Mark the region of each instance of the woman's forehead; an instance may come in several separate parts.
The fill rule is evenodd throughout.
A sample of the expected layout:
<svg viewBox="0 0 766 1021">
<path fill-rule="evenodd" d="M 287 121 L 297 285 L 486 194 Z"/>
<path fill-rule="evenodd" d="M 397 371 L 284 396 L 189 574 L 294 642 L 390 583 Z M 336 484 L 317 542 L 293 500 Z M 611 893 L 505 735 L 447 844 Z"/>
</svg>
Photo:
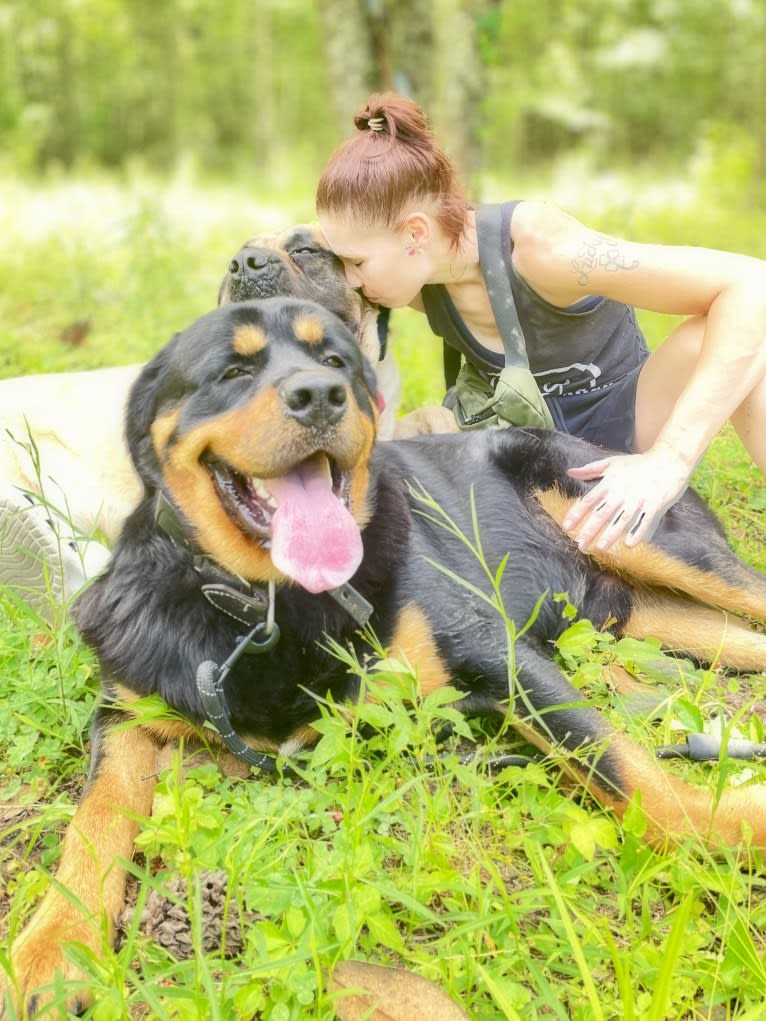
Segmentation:
<svg viewBox="0 0 766 1021">
<path fill-rule="evenodd" d="M 373 240 L 388 232 L 381 228 L 372 228 L 361 221 L 355 221 L 350 218 L 338 218 L 327 216 L 319 216 L 319 228 L 325 244 L 336 255 L 341 258 L 351 259 L 366 255 Z"/>
</svg>

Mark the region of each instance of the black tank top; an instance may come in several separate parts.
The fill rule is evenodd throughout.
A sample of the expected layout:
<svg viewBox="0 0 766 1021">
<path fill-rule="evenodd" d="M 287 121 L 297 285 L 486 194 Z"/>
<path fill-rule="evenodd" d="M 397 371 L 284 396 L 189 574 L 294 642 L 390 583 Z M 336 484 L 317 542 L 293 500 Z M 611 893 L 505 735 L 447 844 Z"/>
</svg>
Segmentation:
<svg viewBox="0 0 766 1021">
<path fill-rule="evenodd" d="M 534 291 L 517 273 L 512 261 L 512 243 L 509 236 L 504 260 L 524 334 L 530 368 L 543 395 L 552 397 L 595 391 L 610 385 L 639 366 L 645 359 L 648 349 L 631 306 L 598 296 L 590 296 L 565 309 L 552 305 Z M 431 330 L 486 375 L 496 375 L 504 365 L 504 355 L 487 348 L 472 335 L 459 315 L 444 285 L 424 285 L 421 294 Z M 519 200 L 505 204 L 513 211 Z M 497 215 L 501 215 L 502 206 L 497 206 Z"/>
</svg>

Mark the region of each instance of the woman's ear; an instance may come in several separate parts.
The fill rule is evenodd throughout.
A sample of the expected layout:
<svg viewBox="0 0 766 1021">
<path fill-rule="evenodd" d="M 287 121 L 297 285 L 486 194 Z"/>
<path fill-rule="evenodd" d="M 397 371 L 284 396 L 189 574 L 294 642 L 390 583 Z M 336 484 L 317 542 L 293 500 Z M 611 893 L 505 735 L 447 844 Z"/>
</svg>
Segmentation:
<svg viewBox="0 0 766 1021">
<path fill-rule="evenodd" d="M 416 211 L 406 217 L 404 223 L 404 232 L 407 240 L 420 249 L 430 240 L 431 232 L 431 222 L 429 217 L 424 213 Z"/>
</svg>

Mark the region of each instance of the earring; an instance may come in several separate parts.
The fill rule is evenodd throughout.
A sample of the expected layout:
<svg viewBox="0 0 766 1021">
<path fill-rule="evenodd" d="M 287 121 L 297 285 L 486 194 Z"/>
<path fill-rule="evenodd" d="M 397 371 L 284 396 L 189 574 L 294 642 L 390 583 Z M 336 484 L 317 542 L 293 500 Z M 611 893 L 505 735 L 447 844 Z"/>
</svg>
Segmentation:
<svg viewBox="0 0 766 1021">
<path fill-rule="evenodd" d="M 413 236 L 411 240 L 405 243 L 405 250 L 410 256 L 423 254 L 423 250 L 421 246 L 416 244 Z"/>
</svg>

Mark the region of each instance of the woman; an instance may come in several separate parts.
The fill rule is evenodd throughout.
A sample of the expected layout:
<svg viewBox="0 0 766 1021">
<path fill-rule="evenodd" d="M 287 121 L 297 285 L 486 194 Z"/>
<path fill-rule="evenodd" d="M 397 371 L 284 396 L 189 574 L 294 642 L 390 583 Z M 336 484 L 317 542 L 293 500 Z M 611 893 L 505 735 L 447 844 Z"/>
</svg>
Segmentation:
<svg viewBox="0 0 766 1021">
<path fill-rule="evenodd" d="M 572 507 L 563 524 L 582 548 L 607 549 L 620 538 L 630 547 L 649 537 L 660 517 L 683 493 L 693 469 L 723 424 L 730 419 L 759 469 L 766 472 L 766 261 L 707 249 L 630 243 L 591 230 L 549 203 L 523 200 L 512 207 L 506 265 L 525 335 L 529 363 L 558 427 L 625 454 L 605 457 L 570 472 L 577 478 L 600 481 Z M 503 366 L 503 346 L 479 260 L 475 206 L 466 199 L 452 166 L 437 144 L 418 105 L 389 92 L 373 95 L 355 119 L 357 131 L 332 157 L 317 187 L 317 213 L 328 244 L 344 263 L 348 280 L 371 300 L 388 307 L 411 306 L 427 313 L 432 326 L 449 344 L 462 335 L 462 353 L 485 373 Z M 633 306 L 687 317 L 652 354 L 636 324 Z"/>
</svg>

